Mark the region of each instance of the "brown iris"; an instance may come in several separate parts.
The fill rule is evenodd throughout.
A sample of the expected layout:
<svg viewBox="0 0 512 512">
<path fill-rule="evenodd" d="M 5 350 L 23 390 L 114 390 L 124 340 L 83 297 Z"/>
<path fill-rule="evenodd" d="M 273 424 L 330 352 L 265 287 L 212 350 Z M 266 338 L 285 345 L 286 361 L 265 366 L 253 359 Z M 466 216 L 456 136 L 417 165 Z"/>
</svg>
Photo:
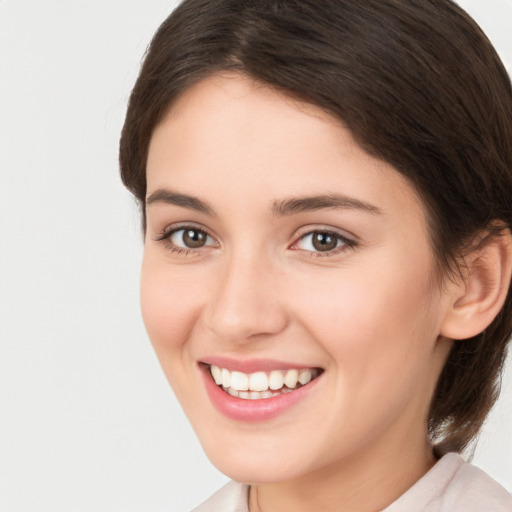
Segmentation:
<svg viewBox="0 0 512 512">
<path fill-rule="evenodd" d="M 199 248 L 204 246 L 206 242 L 207 238 L 207 234 L 199 230 L 189 229 L 185 229 L 183 233 L 182 238 L 184 245 L 190 248 Z"/>
<path fill-rule="evenodd" d="M 313 246 L 316 250 L 324 252 L 332 250 L 336 248 L 338 242 L 338 238 L 334 234 L 322 232 L 316 232 L 312 234 L 312 242 Z"/>
</svg>

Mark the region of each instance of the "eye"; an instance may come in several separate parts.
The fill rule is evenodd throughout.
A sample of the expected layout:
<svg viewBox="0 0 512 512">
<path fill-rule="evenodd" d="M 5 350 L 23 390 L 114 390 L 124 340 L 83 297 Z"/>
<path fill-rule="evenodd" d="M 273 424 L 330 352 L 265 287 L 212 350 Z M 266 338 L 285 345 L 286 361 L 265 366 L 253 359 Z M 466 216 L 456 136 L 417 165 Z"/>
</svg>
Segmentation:
<svg viewBox="0 0 512 512">
<path fill-rule="evenodd" d="M 182 225 L 180 226 L 170 226 L 160 233 L 154 240 L 164 245 L 164 247 L 172 253 L 183 256 L 201 255 L 201 251 L 210 247 L 217 247 L 218 243 L 206 230 L 192 225 Z"/>
<path fill-rule="evenodd" d="M 171 231 L 167 236 L 167 238 L 174 247 L 184 249 L 198 249 L 203 247 L 216 245 L 213 239 L 205 232 L 197 228 L 191 227 L 186 227 Z"/>
<path fill-rule="evenodd" d="M 314 253 L 335 253 L 339 252 L 338 249 L 341 250 L 355 246 L 355 242 L 335 232 L 330 231 L 316 230 L 305 234 L 296 242 L 292 248 L 307 251 Z"/>
</svg>

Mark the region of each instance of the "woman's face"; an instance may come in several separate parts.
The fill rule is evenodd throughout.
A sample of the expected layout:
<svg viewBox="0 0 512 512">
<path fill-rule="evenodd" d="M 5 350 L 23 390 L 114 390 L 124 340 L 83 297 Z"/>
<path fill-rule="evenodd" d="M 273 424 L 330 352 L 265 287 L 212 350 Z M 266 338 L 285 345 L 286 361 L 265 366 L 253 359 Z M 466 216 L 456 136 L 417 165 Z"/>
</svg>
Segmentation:
<svg viewBox="0 0 512 512">
<path fill-rule="evenodd" d="M 367 155 L 335 120 L 316 107 L 298 102 L 239 75 L 214 76 L 188 89 L 152 135 L 147 166 L 147 229 L 141 281 L 142 310 L 147 331 L 166 375 L 211 461 L 232 479 L 253 483 L 275 482 L 299 477 L 356 461 L 393 457 L 397 452 L 427 447 L 426 426 L 429 402 L 449 346 L 439 335 L 447 302 L 433 283 L 433 261 L 422 204 L 410 185 L 392 167 Z"/>
</svg>

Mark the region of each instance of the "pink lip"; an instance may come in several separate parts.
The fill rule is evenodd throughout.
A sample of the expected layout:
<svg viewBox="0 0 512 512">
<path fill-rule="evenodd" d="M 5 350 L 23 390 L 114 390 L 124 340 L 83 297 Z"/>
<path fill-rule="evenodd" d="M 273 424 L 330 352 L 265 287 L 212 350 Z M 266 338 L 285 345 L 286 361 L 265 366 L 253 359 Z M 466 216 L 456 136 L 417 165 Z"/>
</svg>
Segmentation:
<svg viewBox="0 0 512 512">
<path fill-rule="evenodd" d="M 214 381 L 212 377 L 208 366 L 204 365 L 199 365 L 203 376 L 207 393 L 215 408 L 224 415 L 229 418 L 234 420 L 246 422 L 257 422 L 271 419 L 285 412 L 299 402 L 305 399 L 315 388 L 320 377 L 315 378 L 307 384 L 291 392 L 274 397 L 265 399 L 253 400 L 243 399 L 231 396 L 219 387 Z M 279 369 L 286 369 L 280 366 Z"/>
<path fill-rule="evenodd" d="M 296 369 L 311 368 L 311 366 L 275 360 L 265 359 L 237 360 L 231 358 L 225 357 L 211 356 L 200 361 L 208 365 L 213 365 L 233 371 L 238 371 L 249 374 L 260 371 L 269 372 L 273 370 L 281 370 Z"/>
</svg>

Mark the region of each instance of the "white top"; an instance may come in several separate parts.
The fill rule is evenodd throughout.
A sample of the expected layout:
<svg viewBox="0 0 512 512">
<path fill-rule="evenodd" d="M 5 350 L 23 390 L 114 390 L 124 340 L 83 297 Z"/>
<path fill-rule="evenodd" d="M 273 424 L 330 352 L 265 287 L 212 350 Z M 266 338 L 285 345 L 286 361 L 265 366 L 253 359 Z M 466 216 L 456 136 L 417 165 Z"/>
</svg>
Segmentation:
<svg viewBox="0 0 512 512">
<path fill-rule="evenodd" d="M 460 455 L 455 453 L 450 453 L 441 458 L 431 470 L 425 475 L 404 494 L 382 512 L 512 512 L 512 495 L 480 469 L 464 461 Z M 248 494 L 249 486 L 231 481 L 192 512 L 249 512 L 248 503 Z"/>
</svg>

